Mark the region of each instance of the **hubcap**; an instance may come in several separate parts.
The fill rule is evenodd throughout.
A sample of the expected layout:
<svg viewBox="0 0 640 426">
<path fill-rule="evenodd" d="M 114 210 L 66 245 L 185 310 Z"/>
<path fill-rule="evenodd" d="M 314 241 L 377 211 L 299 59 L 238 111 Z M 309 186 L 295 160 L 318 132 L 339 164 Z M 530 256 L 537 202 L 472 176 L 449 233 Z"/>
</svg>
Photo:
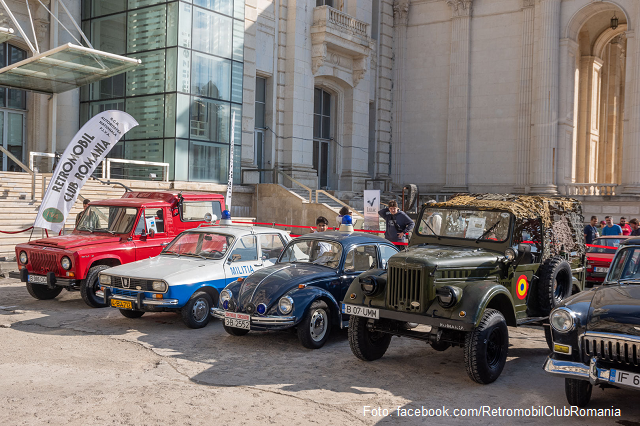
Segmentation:
<svg viewBox="0 0 640 426">
<path fill-rule="evenodd" d="M 209 310 L 208 303 L 203 299 L 198 299 L 193 306 L 192 313 L 193 317 L 196 322 L 201 322 L 207 317 Z"/>
<path fill-rule="evenodd" d="M 326 333 L 326 326 L 328 318 L 326 312 L 322 309 L 318 309 L 313 312 L 310 323 L 310 333 L 311 337 L 314 341 L 318 341 L 322 340 Z"/>
<path fill-rule="evenodd" d="M 498 329 L 492 330 L 486 343 L 487 345 L 486 359 L 490 367 L 495 367 L 500 361 L 502 350 L 502 338 Z"/>
</svg>

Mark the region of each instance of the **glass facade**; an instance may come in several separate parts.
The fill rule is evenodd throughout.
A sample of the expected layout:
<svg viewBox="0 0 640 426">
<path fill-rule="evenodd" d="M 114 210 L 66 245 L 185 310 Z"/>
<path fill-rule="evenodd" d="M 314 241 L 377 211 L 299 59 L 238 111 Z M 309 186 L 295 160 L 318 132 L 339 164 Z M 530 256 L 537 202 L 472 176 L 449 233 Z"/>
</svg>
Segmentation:
<svg viewBox="0 0 640 426">
<path fill-rule="evenodd" d="M 232 118 L 235 113 L 234 174 L 236 182 L 240 175 L 244 26 L 244 0 L 197 0 L 169 2 L 153 0 L 82 0 L 83 29 L 96 49 L 141 59 L 143 65 L 130 72 L 81 88 L 81 125 L 96 113 L 109 109 L 125 110 L 141 124 L 128 132 L 110 153 L 110 157 L 170 163 L 170 180 L 204 181 L 223 183 L 227 181 Z M 123 165 L 120 170 L 111 170 L 112 177 L 135 178 L 148 178 L 152 169 Z"/>
</svg>

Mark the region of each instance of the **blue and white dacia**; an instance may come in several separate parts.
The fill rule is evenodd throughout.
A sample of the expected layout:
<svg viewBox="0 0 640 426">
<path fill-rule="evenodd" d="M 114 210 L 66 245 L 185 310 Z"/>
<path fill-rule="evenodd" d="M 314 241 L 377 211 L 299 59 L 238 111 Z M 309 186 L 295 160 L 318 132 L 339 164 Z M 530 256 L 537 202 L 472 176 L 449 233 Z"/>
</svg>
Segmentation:
<svg viewBox="0 0 640 426">
<path fill-rule="evenodd" d="M 179 310 L 186 325 L 191 328 L 200 328 L 206 326 L 211 318 L 210 309 L 218 304 L 219 293 L 226 285 L 263 267 L 273 265 L 290 239 L 286 232 L 266 227 L 231 226 L 207 226 L 186 231 L 180 234 L 164 248 L 158 256 L 111 268 L 100 273 L 99 278 L 101 289 L 97 294 L 101 295 L 108 306 L 119 309 L 123 316 L 130 318 L 139 318 L 146 312 L 175 311 Z"/>
</svg>

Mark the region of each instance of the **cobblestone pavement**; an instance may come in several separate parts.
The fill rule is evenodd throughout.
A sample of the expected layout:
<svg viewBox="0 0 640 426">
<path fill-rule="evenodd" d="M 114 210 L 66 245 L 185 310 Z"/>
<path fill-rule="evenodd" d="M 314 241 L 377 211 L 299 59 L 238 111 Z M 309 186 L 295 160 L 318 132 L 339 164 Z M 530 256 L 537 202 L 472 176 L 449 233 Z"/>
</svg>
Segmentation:
<svg viewBox="0 0 640 426">
<path fill-rule="evenodd" d="M 309 424 L 514 424 L 603 424 L 640 425 L 639 394 L 613 389 L 595 390 L 590 408 L 620 408 L 622 416 L 618 418 L 597 418 L 491 417 L 477 418 L 453 417 L 453 408 L 527 408 L 543 406 L 565 407 L 564 379 L 549 376 L 541 370 L 547 351 L 542 331 L 531 328 L 510 329 L 511 344 L 507 366 L 498 381 L 488 386 L 476 385 L 466 376 L 460 347 L 437 353 L 423 342 L 394 338 L 385 357 L 370 364 L 357 360 L 350 351 L 345 330 L 334 332 L 326 347 L 315 351 L 304 349 L 292 333 L 251 333 L 243 337 L 232 337 L 225 333 L 220 322 L 214 321 L 204 329 L 192 330 L 185 327 L 178 315 L 171 313 L 145 314 L 141 319 L 126 319 L 115 308 L 92 309 L 86 306 L 78 293 L 63 292 L 57 299 L 50 301 L 33 300 L 18 280 L 0 278 L 0 425 L 100 425 Z M 398 417 L 397 408 L 439 408 L 448 407 L 450 417 L 430 418 Z M 388 409 L 390 415 L 385 418 L 363 413 L 364 407 Z"/>
</svg>

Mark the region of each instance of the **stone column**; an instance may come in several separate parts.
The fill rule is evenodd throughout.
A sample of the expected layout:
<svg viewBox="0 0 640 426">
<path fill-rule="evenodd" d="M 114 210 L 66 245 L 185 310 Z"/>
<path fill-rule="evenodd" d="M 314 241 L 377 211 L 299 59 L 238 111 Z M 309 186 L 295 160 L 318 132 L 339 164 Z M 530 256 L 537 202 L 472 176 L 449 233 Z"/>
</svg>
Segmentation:
<svg viewBox="0 0 640 426">
<path fill-rule="evenodd" d="M 392 162 L 392 173 L 393 181 L 399 184 L 403 184 L 403 178 L 401 174 L 403 133 L 403 122 L 404 82 L 404 68 L 406 44 L 406 28 L 408 20 L 408 16 L 410 0 L 396 0 L 393 6 L 395 31 L 394 38 L 394 56 L 395 58 L 393 66 L 394 70 L 393 91 L 392 97 L 393 103 L 392 142 L 391 146 L 392 150 L 391 158 Z"/>
<path fill-rule="evenodd" d="M 580 61 L 580 88 L 581 96 L 579 109 L 581 117 L 580 127 L 578 133 L 578 147 L 581 154 L 577 166 L 577 178 L 580 183 L 597 183 L 598 153 L 600 138 L 600 115 L 601 73 L 603 62 L 601 59 L 593 56 L 583 56 Z"/>
<path fill-rule="evenodd" d="M 623 161 L 622 166 L 622 193 L 630 195 L 640 195 L 640 44 L 638 39 L 635 35 L 635 31 L 631 30 L 626 32 L 627 42 L 626 79 L 625 84 L 627 91 L 624 110 L 625 116 L 625 124 L 623 142 L 622 141 L 624 155 L 622 155 Z M 640 20 L 640 8 L 637 8 L 636 21 Z"/>
<path fill-rule="evenodd" d="M 558 175 L 556 182 L 562 194 L 567 194 L 567 184 L 575 183 L 575 164 L 577 144 L 577 117 L 575 113 L 578 93 L 576 89 L 576 72 L 578 68 L 579 44 L 569 38 L 560 40 L 560 71 L 559 92 L 561 96 L 559 100 L 558 145 L 557 163 L 558 167 Z"/>
<path fill-rule="evenodd" d="M 470 67 L 469 59 L 470 55 L 470 31 L 472 0 L 446 0 L 452 8 L 452 27 L 450 61 L 449 96 L 447 146 L 446 184 L 442 191 L 449 192 L 466 192 L 468 188 L 467 176 L 468 170 L 469 113 Z"/>
<path fill-rule="evenodd" d="M 531 109 L 533 61 L 534 19 L 534 0 L 523 0 L 522 36 L 521 67 L 520 77 L 519 100 L 518 129 L 517 162 L 517 170 L 515 191 L 524 193 L 528 192 L 529 170 L 529 154 L 531 138 Z"/>
<path fill-rule="evenodd" d="M 601 119 L 601 144 L 599 154 L 599 173 L 598 183 L 615 183 L 617 165 L 616 162 L 616 151 L 619 150 L 620 137 L 617 124 L 620 119 L 620 103 L 619 103 L 621 88 L 621 62 L 619 58 L 622 52 L 621 39 L 619 36 L 612 40 L 605 50 L 603 55 L 605 62 L 605 66 L 603 72 Z"/>
<path fill-rule="evenodd" d="M 531 191 L 537 193 L 556 194 L 557 190 L 555 183 L 556 153 L 558 134 L 558 85 L 559 63 L 560 9 L 561 0 L 540 0 L 536 9 L 539 24 L 537 38 L 537 53 L 534 66 L 534 78 L 537 82 L 537 86 L 534 92 L 534 104 L 533 135 L 530 154 L 530 177 Z"/>
</svg>

